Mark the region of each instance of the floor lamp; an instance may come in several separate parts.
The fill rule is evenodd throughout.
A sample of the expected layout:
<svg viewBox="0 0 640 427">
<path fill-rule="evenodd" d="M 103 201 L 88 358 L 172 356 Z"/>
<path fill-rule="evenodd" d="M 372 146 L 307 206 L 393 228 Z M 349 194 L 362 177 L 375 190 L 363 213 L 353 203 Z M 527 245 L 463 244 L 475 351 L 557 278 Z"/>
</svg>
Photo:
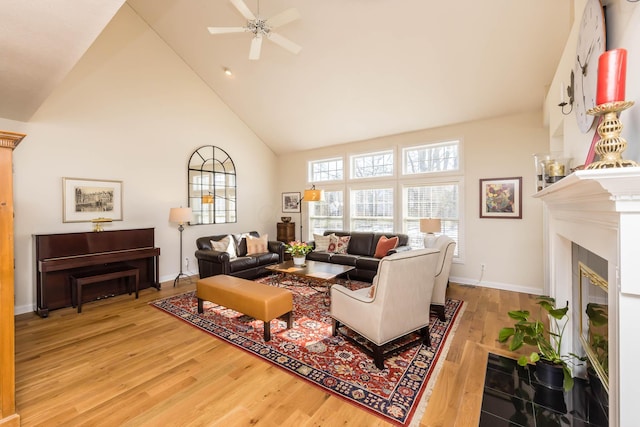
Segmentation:
<svg viewBox="0 0 640 427">
<path fill-rule="evenodd" d="M 427 234 L 424 239 L 424 248 L 431 248 L 435 241 L 435 232 L 441 232 L 441 219 L 437 218 L 425 218 L 420 220 L 420 231 Z"/>
<path fill-rule="evenodd" d="M 177 208 L 170 208 L 169 222 L 174 223 L 180 224 L 179 225 L 178 229 L 180 233 L 180 269 L 179 273 L 175 278 L 173 286 L 175 287 L 179 281 L 181 276 L 188 277 L 185 273 L 184 275 L 182 268 L 183 264 L 182 260 L 183 254 L 182 248 L 183 248 L 182 241 L 183 243 L 182 235 L 184 228 L 184 224 L 189 222 L 192 218 L 192 211 L 190 207 L 185 208 L 181 207 Z"/>
<path fill-rule="evenodd" d="M 303 196 L 299 203 L 300 205 L 300 240 L 301 242 L 305 241 L 303 238 L 302 209 L 302 201 L 312 202 L 313 201 L 319 201 L 323 200 L 324 195 L 322 190 L 317 190 L 313 184 L 311 188 L 312 189 L 304 190 Z"/>
</svg>

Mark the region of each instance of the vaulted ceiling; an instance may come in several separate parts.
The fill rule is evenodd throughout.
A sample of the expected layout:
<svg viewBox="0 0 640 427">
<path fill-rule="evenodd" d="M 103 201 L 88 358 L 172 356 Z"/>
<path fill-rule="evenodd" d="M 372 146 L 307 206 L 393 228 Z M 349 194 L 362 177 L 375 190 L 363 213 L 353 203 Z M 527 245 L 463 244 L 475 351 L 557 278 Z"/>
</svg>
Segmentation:
<svg viewBox="0 0 640 427">
<path fill-rule="evenodd" d="M 540 109 L 571 28 L 573 0 L 514 1 L 510 0 L 466 0 L 448 1 L 416 0 L 260 0 L 260 17 L 268 18 L 294 6 L 302 17 L 277 29 L 278 33 L 303 47 L 297 56 L 269 41 L 264 41 L 259 61 L 248 60 L 252 33 L 210 35 L 206 27 L 243 26 L 247 22 L 229 0 L 72 0 L 3 0 L 0 10 L 4 18 L 0 31 L 0 91 L 5 101 L 0 106 L 0 117 L 27 122 L 121 7 L 131 7 L 258 136 L 277 153 L 307 149 L 492 117 Z M 254 14 L 258 10 L 257 0 L 244 0 Z M 226 67 L 234 73 L 230 78 L 223 73 Z"/>
</svg>

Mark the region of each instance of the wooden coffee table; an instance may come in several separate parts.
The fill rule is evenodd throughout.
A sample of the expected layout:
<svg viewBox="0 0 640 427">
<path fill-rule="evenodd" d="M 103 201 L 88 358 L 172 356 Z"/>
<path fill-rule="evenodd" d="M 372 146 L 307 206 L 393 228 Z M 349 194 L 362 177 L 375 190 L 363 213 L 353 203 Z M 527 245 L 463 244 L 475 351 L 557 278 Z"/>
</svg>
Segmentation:
<svg viewBox="0 0 640 427">
<path fill-rule="evenodd" d="M 349 281 L 348 272 L 355 269 L 356 267 L 329 263 L 324 262 L 307 260 L 303 266 L 295 266 L 292 259 L 279 264 L 271 265 L 265 268 L 278 274 L 275 279 L 279 285 L 281 276 L 290 275 L 303 279 L 303 283 L 307 286 L 319 292 L 329 293 L 330 288 L 334 283 L 334 279 L 338 276 L 346 273 Z"/>
</svg>

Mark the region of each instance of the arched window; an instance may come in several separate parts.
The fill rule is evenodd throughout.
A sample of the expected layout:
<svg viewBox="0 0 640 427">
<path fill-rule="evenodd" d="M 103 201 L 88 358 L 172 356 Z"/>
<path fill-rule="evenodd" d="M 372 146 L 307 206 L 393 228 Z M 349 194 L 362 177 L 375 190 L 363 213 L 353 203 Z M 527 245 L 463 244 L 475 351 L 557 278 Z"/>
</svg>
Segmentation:
<svg viewBox="0 0 640 427">
<path fill-rule="evenodd" d="M 233 223 L 237 221 L 236 195 L 236 175 L 235 166 L 229 155 L 219 147 L 209 145 L 201 147 L 194 151 L 190 158 L 188 166 L 188 205 L 192 208 L 193 218 L 191 225 L 204 224 Z"/>
</svg>

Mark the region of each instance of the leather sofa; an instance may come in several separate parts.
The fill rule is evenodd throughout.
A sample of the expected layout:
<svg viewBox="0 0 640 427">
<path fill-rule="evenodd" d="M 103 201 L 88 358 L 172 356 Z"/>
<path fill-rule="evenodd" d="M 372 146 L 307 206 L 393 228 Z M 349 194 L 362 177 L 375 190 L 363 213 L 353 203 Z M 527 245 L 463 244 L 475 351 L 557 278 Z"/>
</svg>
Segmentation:
<svg viewBox="0 0 640 427">
<path fill-rule="evenodd" d="M 337 264 L 354 266 L 356 268 L 348 273 L 351 279 L 371 282 L 376 274 L 380 260 L 374 256 L 379 239 L 383 236 L 390 238 L 398 236 L 398 246 L 394 249 L 390 250 L 386 255 L 411 250 L 409 244 L 409 236 L 405 234 L 362 232 L 334 231 L 328 230 L 323 233 L 324 236 L 334 234 L 339 237 L 344 236 L 350 236 L 346 254 L 341 254 L 315 250 L 306 255 L 307 260 L 327 262 Z M 315 247 L 315 241 L 310 242 Z"/>
<path fill-rule="evenodd" d="M 247 253 L 247 245 L 245 236 L 248 234 L 254 237 L 260 237 L 256 230 L 247 233 L 206 236 L 198 238 L 196 242 L 197 249 L 195 254 L 198 264 L 200 279 L 215 275 L 222 274 L 249 279 L 253 279 L 270 272 L 265 267 L 269 265 L 280 263 L 284 261 L 284 243 L 277 241 L 267 241 L 267 251 L 249 255 Z M 236 256 L 232 257 L 229 252 L 212 249 L 211 241 L 219 242 L 227 236 L 231 236 L 231 244 Z"/>
</svg>

